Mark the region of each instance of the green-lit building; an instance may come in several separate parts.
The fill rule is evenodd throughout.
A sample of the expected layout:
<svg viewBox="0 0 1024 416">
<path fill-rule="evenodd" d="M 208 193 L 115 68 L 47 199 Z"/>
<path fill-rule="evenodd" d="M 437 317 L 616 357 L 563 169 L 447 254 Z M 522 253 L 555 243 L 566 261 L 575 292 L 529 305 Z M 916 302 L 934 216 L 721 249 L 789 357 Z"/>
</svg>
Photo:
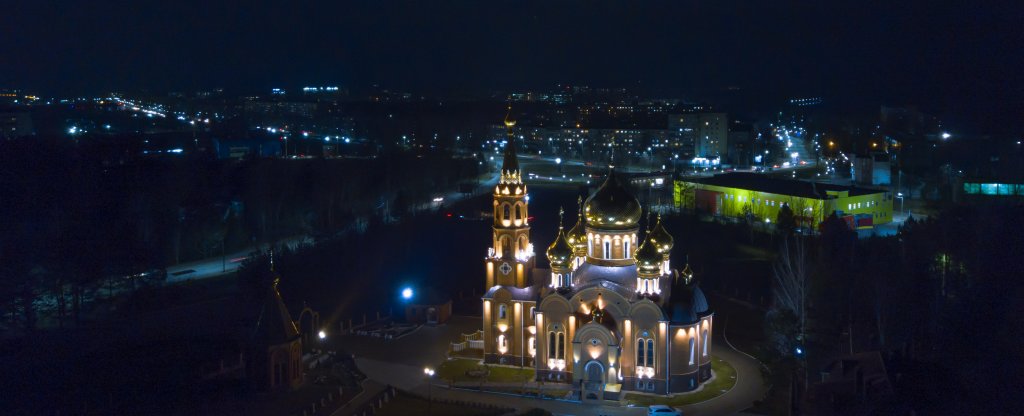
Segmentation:
<svg viewBox="0 0 1024 416">
<path fill-rule="evenodd" d="M 834 212 L 849 223 L 852 228 L 869 228 L 892 221 L 893 199 L 891 192 L 886 190 L 775 178 L 760 174 L 735 172 L 717 175 L 712 177 L 677 180 L 674 184 L 674 203 L 676 207 L 716 216 L 742 218 L 749 217 L 770 223 L 776 219 L 779 210 L 784 204 L 788 204 L 802 226 L 816 226 Z"/>
</svg>

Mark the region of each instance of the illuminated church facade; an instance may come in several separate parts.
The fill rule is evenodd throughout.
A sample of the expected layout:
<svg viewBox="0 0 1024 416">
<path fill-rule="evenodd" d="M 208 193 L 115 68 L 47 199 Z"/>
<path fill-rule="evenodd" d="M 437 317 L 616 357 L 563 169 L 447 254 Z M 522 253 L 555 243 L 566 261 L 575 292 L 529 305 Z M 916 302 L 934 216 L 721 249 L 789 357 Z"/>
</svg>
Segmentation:
<svg viewBox="0 0 1024 416">
<path fill-rule="evenodd" d="M 546 249 L 550 270 L 536 268 L 529 221 L 527 187 L 522 178 L 511 133 L 514 121 L 505 120 L 509 131 L 500 178 L 493 195 L 493 242 L 486 259 L 486 294 L 482 297 L 484 362 L 536 368 L 537 381 L 572 383 L 582 399 L 617 399 L 621 390 L 666 394 L 692 390 L 711 377 L 711 347 L 713 315 L 687 264 L 681 271 L 672 268 L 670 254 L 674 241 L 658 219 L 645 235 L 640 234 L 641 205 L 611 167 L 603 184 L 579 206 L 575 225 L 566 232 L 560 224 L 556 240 Z"/>
</svg>

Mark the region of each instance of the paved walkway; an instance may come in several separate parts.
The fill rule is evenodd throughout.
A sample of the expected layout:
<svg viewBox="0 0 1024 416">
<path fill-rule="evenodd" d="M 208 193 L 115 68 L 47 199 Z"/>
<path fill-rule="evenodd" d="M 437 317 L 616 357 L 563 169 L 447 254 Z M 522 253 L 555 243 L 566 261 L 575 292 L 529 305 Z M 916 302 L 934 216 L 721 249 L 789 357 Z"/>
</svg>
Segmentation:
<svg viewBox="0 0 1024 416">
<path fill-rule="evenodd" d="M 514 395 L 457 389 L 449 389 L 446 384 L 436 383 L 428 388 L 427 380 L 423 373 L 424 363 L 439 363 L 437 344 L 447 347 L 440 338 L 460 331 L 450 327 L 425 327 L 415 333 L 383 348 L 358 348 L 356 362 L 361 371 L 380 384 L 390 384 L 400 389 L 440 398 L 471 401 L 513 407 L 520 411 L 536 408 L 542 408 L 560 415 L 643 415 L 647 410 L 643 408 L 631 408 L 618 405 L 600 405 L 522 397 Z M 737 384 L 726 394 L 710 400 L 680 408 L 688 415 L 726 415 L 739 413 L 763 397 L 766 387 L 762 381 L 760 363 L 751 357 L 731 348 L 722 336 L 727 328 L 716 331 L 716 342 L 713 346 L 713 354 L 728 362 L 737 370 Z M 472 318 L 463 318 L 454 327 L 472 324 Z"/>
</svg>

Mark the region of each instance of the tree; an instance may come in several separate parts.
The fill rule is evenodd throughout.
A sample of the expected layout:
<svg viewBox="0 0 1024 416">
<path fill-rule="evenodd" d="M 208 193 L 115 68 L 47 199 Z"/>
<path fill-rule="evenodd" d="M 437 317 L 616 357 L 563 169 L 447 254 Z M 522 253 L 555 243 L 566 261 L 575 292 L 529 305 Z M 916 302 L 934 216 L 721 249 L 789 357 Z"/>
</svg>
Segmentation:
<svg viewBox="0 0 1024 416">
<path fill-rule="evenodd" d="M 779 209 L 776 220 L 776 228 L 781 235 L 790 237 L 796 228 L 796 219 L 793 211 L 788 203 L 784 203 Z"/>
</svg>

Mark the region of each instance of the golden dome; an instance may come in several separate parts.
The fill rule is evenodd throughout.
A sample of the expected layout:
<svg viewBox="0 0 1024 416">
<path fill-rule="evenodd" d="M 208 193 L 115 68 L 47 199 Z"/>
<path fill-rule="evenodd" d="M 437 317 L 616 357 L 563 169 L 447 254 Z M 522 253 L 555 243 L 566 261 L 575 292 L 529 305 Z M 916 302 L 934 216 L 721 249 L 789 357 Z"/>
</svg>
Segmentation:
<svg viewBox="0 0 1024 416">
<path fill-rule="evenodd" d="M 658 214 L 657 222 L 649 234 L 648 238 L 652 240 L 657 248 L 659 253 L 664 254 L 669 254 L 674 244 L 674 239 L 663 227 L 660 214 Z"/>
<path fill-rule="evenodd" d="M 588 198 L 584 207 L 587 223 L 594 228 L 616 230 L 626 230 L 636 228 L 642 213 L 642 209 L 639 201 L 617 178 L 614 170 L 610 170 L 608 177 L 595 193 Z"/>
<path fill-rule="evenodd" d="M 585 252 L 587 249 L 587 235 L 585 229 L 583 218 L 584 218 L 582 208 L 582 199 L 578 197 L 578 203 L 580 207 L 576 223 L 567 235 L 567 241 L 574 247 L 577 252 Z"/>
<path fill-rule="evenodd" d="M 560 219 L 559 232 L 554 241 L 548 248 L 546 252 L 548 258 L 551 264 L 552 268 L 556 267 L 567 268 L 574 254 L 573 246 L 566 240 L 566 238 Z"/>
<path fill-rule="evenodd" d="M 636 262 L 638 270 L 643 273 L 660 274 L 661 268 L 662 257 L 649 234 L 640 245 L 633 256 Z"/>
</svg>

